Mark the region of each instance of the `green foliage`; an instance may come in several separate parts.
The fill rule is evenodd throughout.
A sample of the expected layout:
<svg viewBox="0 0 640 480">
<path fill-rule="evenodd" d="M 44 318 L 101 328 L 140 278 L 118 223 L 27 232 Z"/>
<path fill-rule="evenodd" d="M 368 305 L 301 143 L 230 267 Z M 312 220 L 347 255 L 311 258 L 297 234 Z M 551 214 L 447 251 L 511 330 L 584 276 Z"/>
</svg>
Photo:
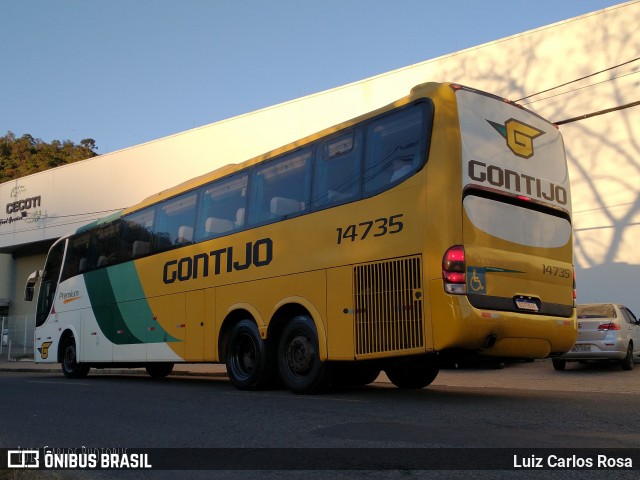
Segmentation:
<svg viewBox="0 0 640 480">
<path fill-rule="evenodd" d="M 26 134 L 18 138 L 10 131 L 0 138 L 0 183 L 49 169 L 55 167 L 97 156 L 95 140 L 89 138 L 81 140 L 79 146 L 69 140 L 60 141 L 54 140 L 50 143 L 46 143 L 41 140 Z"/>
</svg>

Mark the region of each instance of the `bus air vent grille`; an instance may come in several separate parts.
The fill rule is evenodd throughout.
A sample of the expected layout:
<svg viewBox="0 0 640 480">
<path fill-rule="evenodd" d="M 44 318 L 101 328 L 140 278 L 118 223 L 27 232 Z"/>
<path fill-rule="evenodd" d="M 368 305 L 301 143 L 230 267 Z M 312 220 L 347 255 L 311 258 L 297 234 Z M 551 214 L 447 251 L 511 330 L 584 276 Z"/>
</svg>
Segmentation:
<svg viewBox="0 0 640 480">
<path fill-rule="evenodd" d="M 363 356 L 381 353 L 422 349 L 424 345 L 423 320 L 422 316 L 423 308 L 421 256 L 414 256 L 354 266 L 354 274 L 356 355 Z"/>
</svg>

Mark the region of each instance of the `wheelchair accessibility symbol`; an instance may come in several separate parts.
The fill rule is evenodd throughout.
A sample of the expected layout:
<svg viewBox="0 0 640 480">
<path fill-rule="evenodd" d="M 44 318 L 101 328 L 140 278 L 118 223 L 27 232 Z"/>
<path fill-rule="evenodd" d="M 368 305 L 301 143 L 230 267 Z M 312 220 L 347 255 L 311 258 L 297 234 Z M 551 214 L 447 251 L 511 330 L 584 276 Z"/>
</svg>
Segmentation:
<svg viewBox="0 0 640 480">
<path fill-rule="evenodd" d="M 473 267 L 469 267 L 467 274 L 468 284 L 468 288 L 471 293 L 480 294 L 486 294 L 486 283 L 485 272 L 484 268 Z"/>
</svg>

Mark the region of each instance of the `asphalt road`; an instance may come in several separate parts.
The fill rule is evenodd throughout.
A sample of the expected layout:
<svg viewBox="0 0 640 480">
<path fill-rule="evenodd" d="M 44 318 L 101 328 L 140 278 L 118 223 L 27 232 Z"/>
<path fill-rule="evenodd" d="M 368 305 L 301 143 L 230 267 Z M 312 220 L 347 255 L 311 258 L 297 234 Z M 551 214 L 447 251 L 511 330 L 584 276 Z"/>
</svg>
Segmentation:
<svg viewBox="0 0 640 480">
<path fill-rule="evenodd" d="M 67 380 L 58 373 L 28 371 L 0 372 L 0 390 L 3 394 L 0 425 L 2 447 L 43 448 L 196 448 L 289 449 L 324 448 L 362 454 L 361 448 L 375 449 L 366 454 L 383 456 L 390 449 L 438 449 L 516 448 L 521 455 L 532 455 L 538 447 L 560 452 L 565 448 L 589 448 L 593 452 L 610 448 L 636 448 L 640 446 L 640 368 L 625 373 L 616 367 L 574 367 L 564 372 L 555 372 L 546 361 L 512 366 L 502 369 L 444 370 L 432 387 L 417 391 L 401 391 L 382 378 L 369 387 L 331 391 L 322 395 L 300 396 L 284 390 L 245 392 L 234 389 L 222 375 L 174 375 L 160 381 L 141 375 L 93 375 L 81 380 Z M 323 470 L 304 474 L 305 478 L 502 478 L 521 478 L 513 472 L 449 472 L 403 470 L 401 465 L 397 470 L 340 472 Z M 574 470 L 548 471 L 528 471 L 523 478 L 637 478 L 638 472 L 620 470 L 591 472 Z M 280 478 L 276 473 L 232 471 L 212 474 L 201 478 Z M 67 472 L 63 478 L 115 478 L 111 472 Z M 167 472 L 145 472 L 144 478 L 176 478 Z M 195 478 L 203 473 L 192 471 L 180 478 Z M 118 472 L 124 478 L 140 478 L 129 472 Z M 291 471 L 286 478 L 300 478 Z"/>
</svg>

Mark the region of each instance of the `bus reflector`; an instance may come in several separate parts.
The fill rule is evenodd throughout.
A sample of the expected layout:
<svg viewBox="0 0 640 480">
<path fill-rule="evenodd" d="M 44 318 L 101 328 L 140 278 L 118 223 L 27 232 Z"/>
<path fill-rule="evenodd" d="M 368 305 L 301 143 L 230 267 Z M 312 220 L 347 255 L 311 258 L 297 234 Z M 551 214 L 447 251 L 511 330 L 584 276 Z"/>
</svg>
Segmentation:
<svg viewBox="0 0 640 480">
<path fill-rule="evenodd" d="M 466 294 L 466 267 L 464 247 L 460 245 L 456 245 L 449 248 L 444 254 L 442 262 L 442 271 L 444 288 L 447 293 L 456 294 Z"/>
</svg>

